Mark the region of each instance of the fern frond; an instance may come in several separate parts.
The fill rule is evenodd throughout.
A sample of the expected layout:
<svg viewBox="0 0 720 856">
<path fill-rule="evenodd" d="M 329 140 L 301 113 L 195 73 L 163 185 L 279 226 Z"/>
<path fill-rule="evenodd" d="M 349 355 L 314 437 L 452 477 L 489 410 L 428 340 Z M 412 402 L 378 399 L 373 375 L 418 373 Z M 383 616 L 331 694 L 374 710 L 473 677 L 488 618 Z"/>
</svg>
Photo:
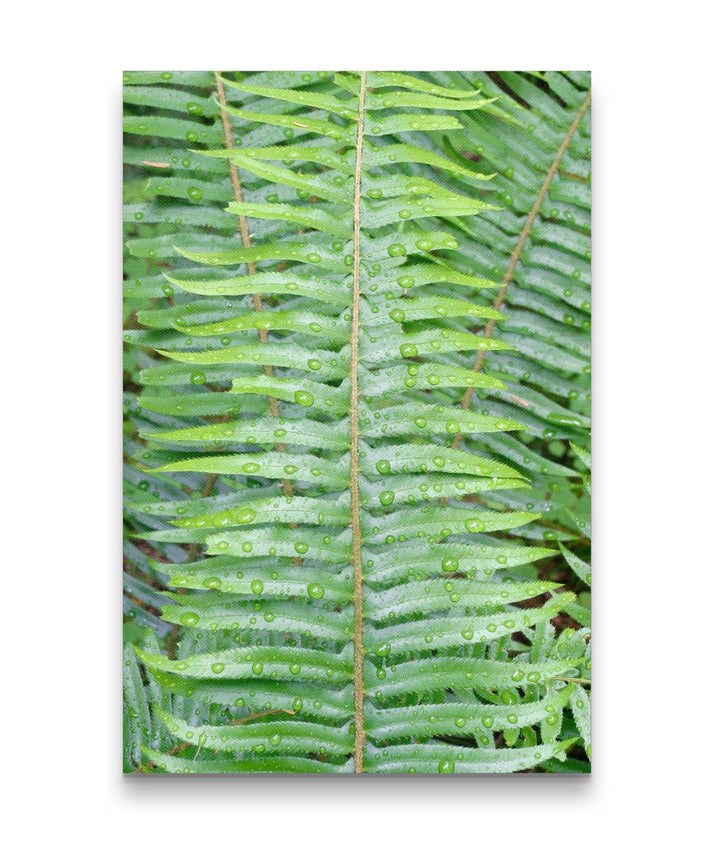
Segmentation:
<svg viewBox="0 0 720 856">
<path fill-rule="evenodd" d="M 149 177 L 127 200 L 128 446 L 129 483 L 145 482 L 149 501 L 128 492 L 129 529 L 164 591 L 144 594 L 168 633 L 167 651 L 138 647 L 129 664 L 129 699 L 145 699 L 125 764 L 138 766 L 140 744 L 147 769 L 171 772 L 509 772 L 531 768 L 562 769 L 569 751 L 590 743 L 585 695 L 587 631 L 558 642 L 557 626 L 585 615 L 585 463 L 579 450 L 588 446 L 587 233 L 586 97 L 577 81 L 563 76 L 284 72 L 255 74 L 131 73 L 126 79 L 128 174 Z M 567 561 L 576 573 L 570 586 L 555 569 Z M 576 730 L 564 731 L 562 711 L 569 707 Z"/>
</svg>

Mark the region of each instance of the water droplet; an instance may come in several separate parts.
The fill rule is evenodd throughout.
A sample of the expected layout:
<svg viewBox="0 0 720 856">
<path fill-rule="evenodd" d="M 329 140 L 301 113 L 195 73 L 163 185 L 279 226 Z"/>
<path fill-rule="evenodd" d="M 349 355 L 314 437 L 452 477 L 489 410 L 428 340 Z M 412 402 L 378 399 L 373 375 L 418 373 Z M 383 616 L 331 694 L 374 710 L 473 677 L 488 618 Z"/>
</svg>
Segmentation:
<svg viewBox="0 0 720 856">
<path fill-rule="evenodd" d="M 252 522 L 256 515 L 255 511 L 249 508 L 244 508 L 238 510 L 236 514 L 236 521 L 241 524 L 246 524 Z"/>
<path fill-rule="evenodd" d="M 413 344 L 404 344 L 399 347 L 400 354 L 404 357 L 408 358 L 417 356 L 418 352 L 417 347 Z"/>
<path fill-rule="evenodd" d="M 294 398 L 296 403 L 302 406 L 309 407 L 314 403 L 314 396 L 308 392 L 300 390 L 295 393 Z"/>
</svg>

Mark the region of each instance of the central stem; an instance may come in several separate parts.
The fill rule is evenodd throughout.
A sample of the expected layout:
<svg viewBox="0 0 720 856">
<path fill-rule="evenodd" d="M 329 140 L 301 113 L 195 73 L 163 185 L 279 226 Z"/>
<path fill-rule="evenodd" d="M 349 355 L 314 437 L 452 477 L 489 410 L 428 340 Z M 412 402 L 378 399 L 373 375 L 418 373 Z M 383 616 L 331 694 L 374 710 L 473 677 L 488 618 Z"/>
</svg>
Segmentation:
<svg viewBox="0 0 720 856">
<path fill-rule="evenodd" d="M 358 366 L 359 359 L 361 231 L 360 227 L 362 163 L 364 128 L 364 109 L 366 85 L 366 72 L 361 72 L 358 109 L 359 116 L 357 132 L 353 211 L 353 287 L 350 376 L 351 390 L 350 413 L 350 475 L 352 538 L 352 556 L 354 583 L 354 692 L 355 714 L 355 773 L 362 773 L 365 736 L 364 718 L 363 649 L 363 586 L 359 483 L 360 470 L 359 461 L 359 399 Z"/>
</svg>

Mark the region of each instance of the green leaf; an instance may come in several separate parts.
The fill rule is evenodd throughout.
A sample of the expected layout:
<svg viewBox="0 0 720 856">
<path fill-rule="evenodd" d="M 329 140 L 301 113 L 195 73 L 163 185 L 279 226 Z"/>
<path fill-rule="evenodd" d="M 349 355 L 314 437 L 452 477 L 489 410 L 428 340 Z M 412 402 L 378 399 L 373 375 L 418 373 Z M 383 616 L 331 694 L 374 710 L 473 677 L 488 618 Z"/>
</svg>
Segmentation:
<svg viewBox="0 0 720 856">
<path fill-rule="evenodd" d="M 368 72 L 368 86 L 373 89 L 392 87 L 400 87 L 420 92 L 426 92 L 435 95 L 458 99 L 471 98 L 478 94 L 480 90 L 465 90 L 457 88 L 446 87 L 437 85 L 412 75 L 396 72 Z"/>
<path fill-rule="evenodd" d="M 583 583 L 590 585 L 591 580 L 590 576 L 591 566 L 582 560 L 561 544 L 558 545 L 569 566 Z"/>
<path fill-rule="evenodd" d="M 286 204 L 230 202 L 226 210 L 236 214 L 248 217 L 283 221 L 294 225 L 318 230 L 340 238 L 349 238 L 352 233 L 351 229 L 342 219 L 316 206 L 295 206 Z"/>
<path fill-rule="evenodd" d="M 336 113 L 344 118 L 358 120 L 358 115 L 357 111 L 352 104 L 329 95 L 322 93 L 253 85 L 243 82 L 237 82 L 224 78 L 224 83 L 235 89 L 264 97 L 277 99 L 287 102 L 311 107 L 317 109 Z"/>
<path fill-rule="evenodd" d="M 299 455 L 277 452 L 267 453 L 240 455 L 222 455 L 204 456 L 185 459 L 149 469 L 148 472 L 196 472 L 243 475 L 263 478 L 278 479 L 289 478 L 293 480 L 305 481 L 335 489 L 347 486 L 348 468 L 339 465 L 319 467 L 320 459 L 312 455 Z"/>
<path fill-rule="evenodd" d="M 292 420 L 260 419 L 258 420 L 238 420 L 211 425 L 147 434 L 148 439 L 184 446 L 239 444 L 273 444 L 282 443 L 287 446 L 308 446 L 331 450 L 345 451 L 348 447 L 348 439 L 332 426 L 311 420 L 296 419 Z"/>
<path fill-rule="evenodd" d="M 590 721 L 591 713 L 590 698 L 586 690 L 581 686 L 577 684 L 572 684 L 572 688 L 570 700 L 570 705 L 573 717 L 585 746 L 587 757 L 591 758 L 591 734 Z"/>
<path fill-rule="evenodd" d="M 366 686 L 377 699 L 395 698 L 410 693 L 427 692 L 437 689 L 479 689 L 520 688 L 547 681 L 568 671 L 576 665 L 577 661 L 569 660 L 550 661 L 527 668 L 510 662 L 501 662 L 472 658 L 439 656 L 431 659 L 427 658 L 399 663 L 383 675 L 378 675 L 376 667 L 366 663 Z M 375 644 L 388 643 L 378 638 Z"/>
</svg>

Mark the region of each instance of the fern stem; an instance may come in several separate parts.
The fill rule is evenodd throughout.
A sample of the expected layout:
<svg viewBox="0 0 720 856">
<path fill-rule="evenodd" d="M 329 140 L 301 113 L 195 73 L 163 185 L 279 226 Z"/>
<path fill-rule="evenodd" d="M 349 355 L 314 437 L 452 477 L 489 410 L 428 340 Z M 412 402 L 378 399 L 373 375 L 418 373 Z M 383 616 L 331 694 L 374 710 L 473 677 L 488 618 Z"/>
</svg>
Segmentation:
<svg viewBox="0 0 720 856">
<path fill-rule="evenodd" d="M 232 131 L 229 115 L 227 111 L 227 103 L 224 86 L 220 72 L 214 72 L 219 103 L 221 107 L 221 117 L 225 147 L 229 149 L 233 148 Z M 235 201 L 240 203 L 244 202 L 242 189 L 237 166 L 228 158 L 229 169 Z M 238 214 L 239 228 L 243 246 L 249 249 L 252 245 L 245 215 Z M 259 312 L 263 310 L 261 295 L 257 293 L 252 295 L 252 299 L 254 310 Z M 278 417 L 278 404 L 275 398 L 269 397 L 271 412 L 274 417 Z M 269 340 L 267 331 L 261 328 L 258 332 L 261 343 L 265 343 Z M 250 260 L 247 264 L 250 275 L 255 275 L 257 271 L 255 263 Z M 264 365 L 265 375 L 273 376 L 273 367 Z"/>
<path fill-rule="evenodd" d="M 233 148 L 232 130 L 228 112 L 224 85 L 220 73 L 216 70 L 214 73 L 219 104 L 220 104 L 225 148 L 229 149 Z M 235 202 L 243 203 L 243 194 L 237 166 L 228 158 L 229 169 Z M 239 228 L 243 245 L 246 249 L 252 247 L 252 242 L 250 238 L 246 217 L 238 214 Z M 268 396 L 271 415 L 277 419 L 279 415 L 278 403 L 276 398 Z M 261 295 L 256 293 L 252 295 L 253 309 L 259 313 L 263 308 Z M 284 495 L 289 497 L 293 495 L 293 490 L 290 481 L 286 479 L 282 481 Z M 258 332 L 261 343 L 268 343 L 268 331 L 261 328 Z M 255 263 L 250 260 L 247 264 L 250 275 L 254 275 L 258 272 Z M 263 369 L 266 376 L 274 376 L 274 371 L 272 366 L 265 365 Z M 284 444 L 278 444 L 277 448 L 281 452 L 285 450 Z"/>
<path fill-rule="evenodd" d="M 512 251 L 508 265 L 502 281 L 502 286 L 493 303 L 493 308 L 500 310 L 504 302 L 509 284 L 514 274 L 523 247 L 527 239 L 546 193 L 553 179 L 559 168 L 560 163 L 582 118 L 590 105 L 591 93 L 589 92 L 577 112 L 565 136 L 558 149 L 551 165 L 545 177 L 515 246 Z M 469 387 L 464 394 L 461 405 L 463 410 L 469 410 L 475 388 Z M 473 368 L 475 372 L 480 372 L 483 366 L 486 351 L 479 348 Z M 484 339 L 490 338 L 497 323 L 497 319 L 491 319 L 487 322 L 483 335 Z M 462 433 L 457 433 L 453 442 L 453 448 L 458 449 L 462 440 Z"/>
<path fill-rule="evenodd" d="M 363 751 L 365 739 L 364 720 L 363 645 L 363 586 L 359 483 L 360 470 L 359 461 L 359 386 L 358 381 L 360 306 L 360 267 L 361 235 L 360 226 L 362 163 L 364 128 L 364 109 L 366 85 L 366 71 L 360 73 L 360 82 L 354 187 L 353 218 L 353 299 L 352 308 L 350 373 L 351 395 L 350 409 L 351 513 L 353 541 L 352 554 L 354 582 L 354 683 L 355 725 L 354 757 L 356 773 L 363 773 Z"/>
</svg>

